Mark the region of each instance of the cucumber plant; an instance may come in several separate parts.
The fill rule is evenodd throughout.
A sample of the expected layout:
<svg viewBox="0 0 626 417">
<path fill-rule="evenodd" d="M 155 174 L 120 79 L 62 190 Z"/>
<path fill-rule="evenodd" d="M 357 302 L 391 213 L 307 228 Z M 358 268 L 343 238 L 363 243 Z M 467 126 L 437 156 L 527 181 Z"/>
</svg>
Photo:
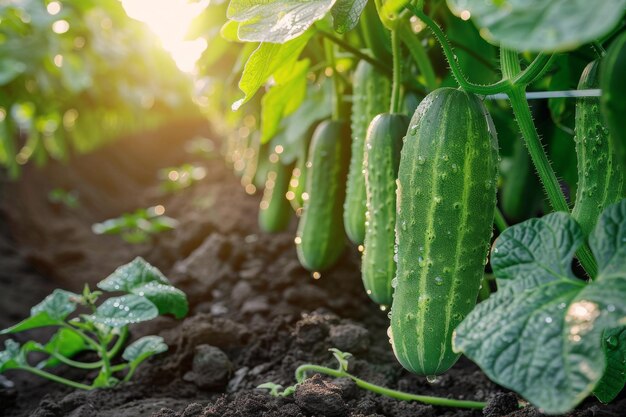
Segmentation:
<svg viewBox="0 0 626 417">
<path fill-rule="evenodd" d="M 165 215 L 163 206 L 156 206 L 145 209 L 139 209 L 131 213 L 124 213 L 119 217 L 103 221 L 92 225 L 92 231 L 96 234 L 120 235 L 123 240 L 132 244 L 139 244 L 147 242 L 153 235 L 175 229 L 178 224 L 177 220 Z"/>
<path fill-rule="evenodd" d="M 160 271 L 141 258 L 137 258 L 131 262 L 118 268 L 109 276 L 97 284 L 100 291 L 91 291 L 86 284 L 81 294 L 59 289 L 55 290 L 40 303 L 32 307 L 30 317 L 0 332 L 0 334 L 13 334 L 41 327 L 58 327 L 56 333 L 45 343 L 30 341 L 20 344 L 10 339 L 5 342 L 5 350 L 0 352 L 0 372 L 16 370 L 29 372 L 46 379 L 75 388 L 87 390 L 113 386 L 130 380 L 138 366 L 151 356 L 167 351 L 168 347 L 161 336 L 144 336 L 130 344 L 122 351 L 129 332 L 129 325 L 154 319 L 159 315 L 170 314 L 180 319 L 187 314 L 188 306 L 186 295 L 180 290 L 174 287 Z M 98 370 L 97 375 L 89 385 L 51 373 L 48 369 L 61 364 L 83 370 L 87 372 Z M 91 352 L 98 356 L 99 360 L 86 362 L 74 359 L 78 353 Z M 108 298 L 98 305 L 98 299 L 103 295 L 103 291 L 124 294 Z M 30 353 L 37 353 L 46 355 L 36 364 L 31 364 Z M 123 361 L 119 363 L 112 362 L 121 353 Z"/>
<path fill-rule="evenodd" d="M 281 162 L 288 165 L 307 148 L 307 128 L 322 120 L 306 156 L 306 189 L 301 192 L 294 172 L 288 192 L 296 209 L 303 209 L 295 241 L 299 258 L 304 267 L 314 271 L 329 268 L 338 260 L 345 246 L 343 228 L 353 244 L 363 245 L 362 274 L 366 290 L 376 303 L 392 304 L 390 337 L 398 360 L 409 370 L 428 377 L 446 371 L 462 351 L 481 365 L 492 379 L 506 385 L 550 413 L 570 410 L 591 392 L 606 402 L 621 388 L 623 354 L 621 317 L 590 337 L 573 368 L 561 359 L 535 365 L 530 355 L 507 356 L 509 367 L 488 362 L 497 355 L 494 346 L 509 343 L 512 350 L 540 346 L 552 355 L 554 345 L 565 346 L 562 333 L 549 333 L 558 316 L 539 316 L 525 342 L 510 337 L 519 327 L 514 315 L 505 309 L 548 296 L 561 285 L 578 289 L 594 288 L 611 275 L 601 254 L 614 243 L 609 232 L 600 233 L 597 218 L 606 207 L 623 197 L 623 176 L 626 165 L 624 133 L 620 126 L 624 105 L 623 73 L 626 0 L 595 2 L 550 1 L 539 7 L 531 2 L 486 2 L 482 0 L 449 0 L 441 2 L 398 0 L 359 2 L 347 0 L 306 2 L 230 0 L 228 6 L 213 4 L 207 9 L 224 17 L 212 20 L 211 30 L 222 32 L 223 53 L 208 53 L 206 76 L 215 80 L 240 79 L 238 84 L 219 82 L 220 92 L 209 97 L 214 122 L 224 134 L 235 138 L 228 155 L 244 154 L 237 149 L 258 139 L 258 146 L 282 145 Z M 394 183 L 398 133 L 382 123 L 398 116 L 402 103 L 411 110 L 421 101 L 410 122 L 399 161 L 397 189 Z M 508 253 L 491 257 L 496 280 L 485 279 L 486 257 L 494 223 L 501 235 L 495 248 Z M 551 145 L 550 154 L 566 161 L 578 157 L 579 181 L 559 163 L 554 170 L 545 147 Z M 522 384 L 524 369 L 549 370 L 541 374 L 541 384 Z M 352 158 L 346 182 L 349 133 L 338 134 L 347 119 L 352 121 Z M 560 275 L 540 292 L 529 292 L 549 273 Z M 549 99 L 547 113 L 538 105 L 531 114 L 529 98 Z M 507 221 L 520 221 L 542 212 L 546 216 L 508 228 Z M 372 132 L 371 153 L 362 146 L 368 124 Z M 576 254 L 576 274 L 590 280 L 587 285 L 567 268 Z M 600 61 L 599 85 L 595 63 L 578 79 L 586 63 Z M 500 302 L 503 306 L 484 320 L 485 309 Z M 514 264 L 519 264 L 520 280 L 507 276 Z M 574 95 L 579 100 L 576 118 L 569 115 Z M 499 153 L 505 157 L 503 179 L 498 175 Z M 498 145 L 490 113 L 503 134 Z M 499 344 L 486 337 L 491 333 L 503 334 Z M 215 68 L 221 57 L 228 63 L 229 70 Z M 219 112 L 234 103 L 237 113 Z M 537 238 L 553 230 L 552 241 Z M 537 271 L 557 264 L 564 268 Z M 615 300 L 614 312 L 625 305 Z M 481 302 L 475 306 L 482 281 Z M 523 141 L 512 142 L 519 131 Z M 387 146 L 375 147 L 383 137 Z"/>
</svg>

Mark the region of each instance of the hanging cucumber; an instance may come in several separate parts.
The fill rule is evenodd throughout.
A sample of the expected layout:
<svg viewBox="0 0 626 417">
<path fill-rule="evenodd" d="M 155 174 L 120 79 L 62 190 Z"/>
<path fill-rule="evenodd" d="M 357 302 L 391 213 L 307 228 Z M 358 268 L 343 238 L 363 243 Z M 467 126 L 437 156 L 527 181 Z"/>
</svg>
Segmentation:
<svg viewBox="0 0 626 417">
<path fill-rule="evenodd" d="M 355 72 L 354 80 L 353 103 L 351 125 L 352 134 L 351 157 L 349 172 L 347 181 L 346 196 L 343 215 L 346 233 L 351 241 L 358 245 L 363 244 L 365 233 L 365 218 L 366 204 L 365 181 L 363 171 L 364 142 L 368 127 L 371 121 L 375 116 L 388 110 L 390 97 L 390 83 L 388 79 L 377 71 L 366 61 L 360 61 Z"/>
<path fill-rule="evenodd" d="M 600 86 L 602 93 L 600 100 L 602 109 L 602 113 L 606 122 L 614 143 L 616 157 L 617 169 L 624 173 L 626 170 L 626 129 L 624 129 L 624 118 L 626 114 L 626 38 L 626 32 L 615 39 L 609 48 L 600 66 Z"/>
<path fill-rule="evenodd" d="M 610 134 L 604 123 L 600 109 L 600 99 L 593 97 L 577 98 L 575 124 L 575 137 L 577 157 L 578 181 L 575 204 L 571 214 L 581 227 L 585 235 L 589 235 L 602 211 L 609 205 L 620 200 L 622 196 L 623 173 L 616 162 L 615 149 L 615 138 Z M 599 87 L 599 61 L 593 61 L 584 69 L 579 82 L 578 89 L 594 89 Z"/>
<path fill-rule="evenodd" d="M 283 165 L 276 154 L 271 154 L 277 158 L 271 158 L 266 181 L 262 200 L 260 204 L 259 217 L 259 224 L 261 229 L 267 232 L 279 232 L 285 230 L 288 226 L 293 213 L 289 202 L 286 197 L 286 194 L 289 186 L 290 176 L 295 164 Z"/>
<path fill-rule="evenodd" d="M 288 189 L 289 197 L 289 201 L 293 209 L 297 214 L 301 212 L 304 204 L 303 197 L 305 190 L 307 173 L 307 169 L 306 165 L 307 161 L 306 153 L 303 153 L 298 159 L 291 176 Z"/>
<path fill-rule="evenodd" d="M 488 113 L 477 96 L 460 90 L 441 88 L 428 95 L 418 107 L 411 121 L 401 154 L 397 186 L 397 216 L 396 221 L 397 271 L 392 309 L 390 335 L 396 357 L 405 368 L 415 373 L 428 376 L 440 374 L 452 366 L 459 357 L 451 349 L 451 340 L 454 329 L 475 305 L 484 271 L 484 266 L 491 235 L 496 201 L 496 183 L 498 172 L 498 149 L 494 126 Z"/>
<path fill-rule="evenodd" d="M 408 128 L 409 118 L 401 114 L 387 114 L 376 115 L 369 127 L 366 139 L 364 164 L 367 195 L 367 214 L 366 229 L 362 262 L 362 278 L 367 293 L 374 302 L 383 305 L 390 305 L 392 300 L 392 281 L 395 276 L 396 268 L 394 258 L 396 206 L 396 182 L 403 138 Z"/>
<path fill-rule="evenodd" d="M 344 250 L 345 242 L 342 213 L 342 207 L 345 196 L 345 183 L 350 155 L 350 133 L 346 122 L 335 120 L 330 120 L 321 123 L 314 132 L 308 155 L 308 168 L 303 212 L 298 225 L 296 240 L 298 258 L 303 266 L 312 271 L 320 271 L 328 268 L 335 263 Z"/>
<path fill-rule="evenodd" d="M 521 221 L 533 216 L 536 212 L 541 201 L 541 195 L 537 193 L 537 190 L 541 190 L 539 182 L 535 172 L 528 152 L 521 138 L 516 138 L 514 143 L 513 154 L 510 160 L 511 164 L 507 170 L 502 169 L 504 179 L 500 199 L 502 211 L 507 218 L 516 222 Z"/>
</svg>

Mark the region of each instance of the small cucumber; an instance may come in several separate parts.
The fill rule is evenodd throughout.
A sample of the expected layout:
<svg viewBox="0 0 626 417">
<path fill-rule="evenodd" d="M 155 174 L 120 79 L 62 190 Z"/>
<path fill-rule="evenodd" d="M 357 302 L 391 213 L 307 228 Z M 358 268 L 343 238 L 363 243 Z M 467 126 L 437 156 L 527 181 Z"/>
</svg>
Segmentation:
<svg viewBox="0 0 626 417">
<path fill-rule="evenodd" d="M 388 110 L 390 102 L 390 92 L 391 88 L 389 79 L 375 70 L 373 66 L 365 61 L 360 61 L 354 75 L 353 104 L 351 122 L 352 138 L 350 167 L 348 176 L 344 209 L 344 223 L 347 236 L 353 243 L 359 245 L 363 243 L 365 235 L 365 219 L 366 203 L 365 182 L 363 170 L 364 143 L 368 126 L 375 116 Z"/>
<path fill-rule="evenodd" d="M 528 152 L 521 138 L 516 138 L 513 146 L 513 154 L 510 160 L 511 164 L 507 170 L 502 167 L 503 179 L 504 177 L 501 193 L 501 207 L 504 214 L 508 219 L 518 222 L 533 216 L 537 212 L 540 200 L 537 190 L 541 190 L 539 183 Z"/>
<path fill-rule="evenodd" d="M 287 166 L 283 165 L 275 153 L 269 156 L 271 164 L 267 173 L 267 178 L 262 199 L 260 204 L 259 217 L 259 224 L 261 229 L 267 232 L 273 233 L 282 231 L 286 229 L 293 214 L 290 204 L 286 197 L 286 194 L 289 186 L 290 176 L 295 164 L 291 164 Z"/>
<path fill-rule="evenodd" d="M 575 137 L 577 157 L 578 181 L 575 203 L 572 211 L 572 215 L 580 225 L 585 235 L 589 235 L 595 225 L 597 219 L 604 209 L 609 205 L 620 200 L 622 195 L 623 173 L 616 162 L 615 149 L 615 139 L 609 132 L 604 123 L 600 108 L 600 100 L 595 97 L 577 98 L 575 122 Z M 599 87 L 599 61 L 594 61 L 587 65 L 582 74 L 579 82 L 578 89 L 594 89 Z"/>
<path fill-rule="evenodd" d="M 600 100 L 603 114 L 610 132 L 614 139 L 618 168 L 621 172 L 626 173 L 626 130 L 624 127 L 624 119 L 626 112 L 626 32 L 615 39 L 609 48 L 606 55 L 601 63 L 600 86 L 602 93 Z"/>
<path fill-rule="evenodd" d="M 342 214 L 342 207 L 345 196 L 345 184 L 350 155 L 350 134 L 347 123 L 340 121 L 330 120 L 321 123 L 315 130 L 308 154 L 306 190 L 303 212 L 299 221 L 296 239 L 297 253 L 301 264 L 307 269 L 313 271 L 320 271 L 331 267 L 339 258 L 345 247 L 345 239 Z"/>
<path fill-rule="evenodd" d="M 492 121 L 481 100 L 473 94 L 450 88 L 441 88 L 428 95 L 418 107 L 411 121 L 401 154 L 397 186 L 397 213 L 396 222 L 397 268 L 391 318 L 390 336 L 396 357 L 405 368 L 417 374 L 431 376 L 447 371 L 457 360 L 459 355 L 452 351 L 451 340 L 454 329 L 474 307 L 484 273 L 484 267 L 491 236 L 496 202 L 496 184 L 498 173 L 498 146 Z"/>
<path fill-rule="evenodd" d="M 306 165 L 307 161 L 306 153 L 305 153 L 299 157 L 293 170 L 289 184 L 288 193 L 288 198 L 291 205 L 296 214 L 301 214 L 304 205 L 303 194 L 305 191 L 307 173 L 307 169 Z"/>
<path fill-rule="evenodd" d="M 409 118 L 401 114 L 382 114 L 375 117 L 368 128 L 365 146 L 365 157 L 364 162 L 367 198 L 366 230 L 362 263 L 362 278 L 367 293 L 374 302 L 383 305 L 390 305 L 392 300 L 392 281 L 395 276 L 396 268 L 394 257 L 396 206 L 396 182 L 403 138 L 408 128 Z"/>
</svg>

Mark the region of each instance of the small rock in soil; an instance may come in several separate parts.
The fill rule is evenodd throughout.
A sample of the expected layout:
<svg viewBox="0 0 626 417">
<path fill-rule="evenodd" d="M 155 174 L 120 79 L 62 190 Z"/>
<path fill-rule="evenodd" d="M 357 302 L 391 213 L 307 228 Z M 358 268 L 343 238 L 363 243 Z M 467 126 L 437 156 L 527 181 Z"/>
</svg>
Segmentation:
<svg viewBox="0 0 626 417">
<path fill-rule="evenodd" d="M 518 399 L 514 393 L 497 393 L 488 401 L 486 406 L 483 410 L 483 415 L 486 417 L 499 417 L 513 412 L 518 410 Z"/>
<path fill-rule="evenodd" d="M 361 353 L 365 351 L 369 348 L 369 331 L 365 328 L 361 326 L 353 324 L 340 324 L 342 325 L 332 326 L 330 330 L 330 336 L 332 345 L 340 350 L 353 353 Z"/>
<path fill-rule="evenodd" d="M 324 381 L 318 374 L 313 377 L 308 379 L 296 388 L 295 399 L 297 405 L 313 414 L 331 417 L 345 415 L 347 411 L 347 407 L 341 396 L 341 388 L 331 383 Z"/>
<path fill-rule="evenodd" d="M 333 384 L 337 385 L 341 390 L 341 394 L 344 400 L 348 400 L 352 399 L 356 397 L 358 393 L 358 388 L 356 384 L 352 379 L 348 378 L 338 378 L 333 381 Z"/>
<path fill-rule="evenodd" d="M 181 417 L 196 417 L 200 416 L 204 408 L 201 404 L 197 403 L 190 403 L 185 409 L 180 416 Z"/>
<path fill-rule="evenodd" d="M 226 390 L 228 392 L 234 392 L 238 391 L 241 385 L 249 371 L 249 367 L 244 367 L 239 369 L 235 372 L 233 377 L 228 383 Z"/>
<path fill-rule="evenodd" d="M 329 328 L 327 321 L 322 315 L 316 314 L 309 314 L 311 315 L 306 315 L 299 321 L 296 324 L 295 332 L 297 344 L 304 347 L 310 347 L 324 340 L 328 334 Z"/>
<path fill-rule="evenodd" d="M 266 313 L 271 309 L 266 296 L 258 296 L 246 301 L 243 305 L 241 309 L 241 314 L 251 314 L 249 315 L 255 314 Z"/>
<path fill-rule="evenodd" d="M 232 369 L 232 364 L 227 356 L 223 351 L 216 347 L 208 345 L 200 345 L 195 347 L 195 353 L 192 366 L 192 371 L 185 374 L 183 379 L 187 381 L 192 382 L 197 386 L 202 389 L 221 388 L 225 386 L 228 376 Z"/>
</svg>

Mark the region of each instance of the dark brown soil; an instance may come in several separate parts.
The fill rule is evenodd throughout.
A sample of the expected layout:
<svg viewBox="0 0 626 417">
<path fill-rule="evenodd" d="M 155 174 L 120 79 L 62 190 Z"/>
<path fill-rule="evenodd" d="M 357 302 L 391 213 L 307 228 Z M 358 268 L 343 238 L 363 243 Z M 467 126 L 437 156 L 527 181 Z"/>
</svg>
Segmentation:
<svg viewBox="0 0 626 417">
<path fill-rule="evenodd" d="M 93 154 L 76 158 L 68 165 L 52 164 L 43 169 L 29 168 L 18 182 L 2 184 L 0 220 L 0 326 L 4 328 L 27 316 L 30 308 L 56 287 L 79 291 L 85 281 L 94 284 L 139 254 L 158 267 L 189 296 L 192 311 L 184 321 L 163 318 L 131 328 L 133 339 L 150 333 L 164 336 L 170 351 L 154 358 L 140 368 L 132 382 L 110 390 L 77 391 L 24 374 L 8 371 L 0 381 L 0 415 L 49 417 L 140 416 L 152 417 L 395 416 L 429 417 L 438 416 L 481 416 L 484 412 L 444 408 L 393 400 L 357 389 L 352 381 L 313 378 L 297 388 L 295 395 L 277 399 L 254 387 L 269 381 L 288 386 L 293 384 L 295 367 L 307 362 L 335 367 L 328 349 L 334 346 L 353 353 L 352 372 L 368 381 L 415 393 L 489 402 L 486 417 L 525 417 L 541 415 L 533 408 L 515 410 L 516 396 L 491 383 L 476 366 L 463 358 L 453 369 L 433 383 L 405 372 L 393 357 L 386 334 L 388 317 L 364 295 L 359 275 L 359 253 L 351 246 L 337 266 L 316 281 L 298 263 L 293 242 L 295 218 L 287 232 L 271 235 L 260 232 L 257 225 L 258 196 L 248 196 L 220 158 L 205 163 L 209 176 L 193 187 L 172 195 L 161 194 L 156 181 L 157 168 L 179 164 L 190 159 L 181 149 L 184 142 L 197 133 L 212 135 L 204 124 L 189 122 L 121 141 Z M 116 236 L 94 236 L 91 224 L 138 208 L 163 203 L 169 215 L 182 222 L 176 230 L 156 237 L 150 244 L 129 245 Z M 625 395 L 608 407 L 589 400 L 569 416 L 626 416 Z M 57 187 L 79 191 L 81 207 L 74 210 L 48 202 L 47 193 Z M 80 381 L 85 375 L 61 367 L 57 372 Z M 42 331 L 27 336 L 45 336 Z M 20 342 L 28 335 L 17 335 Z"/>
</svg>

